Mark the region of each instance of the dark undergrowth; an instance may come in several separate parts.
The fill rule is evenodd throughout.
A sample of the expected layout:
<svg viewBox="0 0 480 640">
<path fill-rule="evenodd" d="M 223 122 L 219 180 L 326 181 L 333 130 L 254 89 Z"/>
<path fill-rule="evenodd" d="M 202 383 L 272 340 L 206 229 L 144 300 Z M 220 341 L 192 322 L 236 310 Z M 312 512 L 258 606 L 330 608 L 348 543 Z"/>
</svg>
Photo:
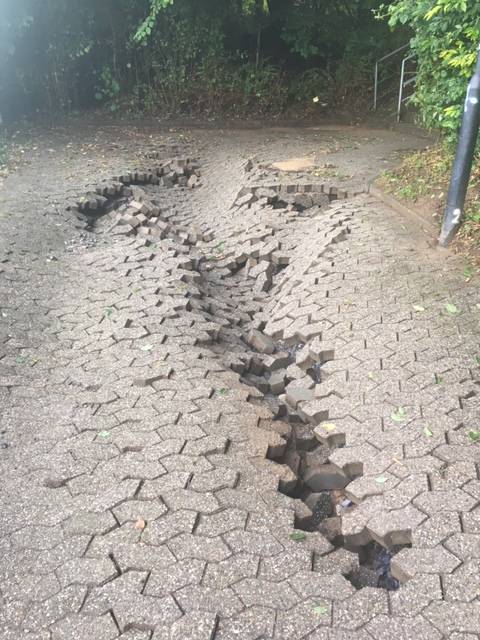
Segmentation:
<svg viewBox="0 0 480 640">
<path fill-rule="evenodd" d="M 8 148 L 8 141 L 6 135 L 0 131 L 0 178 L 6 170 L 8 162 L 9 155 Z"/>
<path fill-rule="evenodd" d="M 145 113 L 163 116 L 252 117 L 295 113 L 312 115 L 326 109 L 351 108 L 372 98 L 372 71 L 375 60 L 405 41 L 409 35 L 404 31 L 392 34 L 386 22 L 376 19 L 373 10 L 380 6 L 380 0 L 346 0 L 340 3 L 305 0 L 272 0 L 268 2 L 229 0 L 74 0 L 23 0 L 19 2 L 7 0 L 5 10 L 0 13 L 0 112 L 4 120 L 13 120 L 23 115 L 68 113 L 100 107 L 111 112 Z"/>
</svg>

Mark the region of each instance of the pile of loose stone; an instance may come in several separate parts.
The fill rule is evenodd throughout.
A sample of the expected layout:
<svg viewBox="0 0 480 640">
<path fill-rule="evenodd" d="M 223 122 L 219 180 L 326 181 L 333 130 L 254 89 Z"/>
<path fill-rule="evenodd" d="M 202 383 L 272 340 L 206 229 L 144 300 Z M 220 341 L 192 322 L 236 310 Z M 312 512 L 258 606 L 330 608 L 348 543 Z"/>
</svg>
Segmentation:
<svg viewBox="0 0 480 640">
<path fill-rule="evenodd" d="M 154 234 L 161 235 L 162 231 L 161 223 L 166 221 L 160 217 L 161 208 L 153 202 L 148 203 L 148 198 L 140 186 L 154 185 L 168 188 L 174 186 L 192 189 L 200 184 L 200 172 L 198 163 L 189 159 L 165 162 L 157 167 L 126 173 L 112 178 L 112 180 L 96 187 L 94 191 L 90 192 L 76 201 L 70 208 L 77 218 L 89 229 L 99 219 L 115 210 L 120 209 L 117 216 L 113 216 L 114 224 L 118 223 L 130 228 L 125 229 L 124 233 L 129 234 L 141 229 L 147 235 Z M 156 231 L 148 231 L 149 228 Z"/>
</svg>

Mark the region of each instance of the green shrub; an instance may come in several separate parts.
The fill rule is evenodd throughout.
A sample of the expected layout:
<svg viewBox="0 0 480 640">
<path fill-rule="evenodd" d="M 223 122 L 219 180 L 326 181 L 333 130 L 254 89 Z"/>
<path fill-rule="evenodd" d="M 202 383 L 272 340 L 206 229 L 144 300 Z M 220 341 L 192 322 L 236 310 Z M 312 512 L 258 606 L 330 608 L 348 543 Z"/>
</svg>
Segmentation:
<svg viewBox="0 0 480 640">
<path fill-rule="evenodd" d="M 104 66 L 100 74 L 98 83 L 96 87 L 95 99 L 100 102 L 106 103 L 109 107 L 111 111 L 116 111 L 118 108 L 118 99 L 120 92 L 120 85 L 109 66 Z"/>
<path fill-rule="evenodd" d="M 0 171 L 7 164 L 8 156 L 8 149 L 7 138 L 5 134 L 0 130 Z M 1 123 L 0 126 L 1 128 Z"/>
<path fill-rule="evenodd" d="M 392 27 L 408 26 L 413 30 L 412 47 L 418 57 L 418 74 L 413 102 L 418 105 L 423 122 L 428 127 L 441 129 L 449 139 L 457 132 L 468 80 L 472 73 L 480 40 L 480 0 L 397 0 L 388 7 L 383 7 L 383 15 L 387 16 Z"/>
</svg>

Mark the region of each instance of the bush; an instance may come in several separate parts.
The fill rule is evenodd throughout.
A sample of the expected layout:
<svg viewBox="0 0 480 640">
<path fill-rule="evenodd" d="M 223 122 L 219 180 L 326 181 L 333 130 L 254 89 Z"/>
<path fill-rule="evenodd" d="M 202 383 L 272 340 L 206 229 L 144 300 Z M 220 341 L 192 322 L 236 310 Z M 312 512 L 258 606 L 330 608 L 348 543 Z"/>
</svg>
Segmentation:
<svg viewBox="0 0 480 640">
<path fill-rule="evenodd" d="M 390 26 L 407 25 L 413 29 L 412 47 L 418 57 L 418 74 L 413 102 L 419 107 L 423 123 L 428 127 L 441 129 L 448 138 L 452 138 L 458 127 L 468 80 L 471 76 L 476 58 L 476 52 L 480 39 L 480 0 L 397 0 L 387 8 L 384 7 L 384 15 L 388 16 Z"/>
<path fill-rule="evenodd" d="M 163 13 L 163 20 L 158 24 L 156 36 L 148 47 L 144 46 L 143 51 L 148 82 L 142 83 L 142 90 L 137 93 L 140 105 L 157 108 L 172 114 L 194 114 L 203 113 L 207 115 L 229 114 L 242 115 L 247 113 L 260 114 L 275 113 L 284 109 L 287 99 L 287 91 L 283 75 L 279 68 L 262 59 L 258 65 L 239 52 L 233 54 L 226 51 L 224 43 L 225 38 L 220 21 L 204 14 L 180 18 L 172 11 Z"/>
<path fill-rule="evenodd" d="M 313 106 L 313 97 L 329 104 L 348 103 L 371 90 L 371 61 L 391 47 L 389 29 L 385 22 L 375 20 L 371 11 L 382 0 L 193 0 L 34 0 L 15 0 L 0 12 L 0 112 L 11 117 L 43 110 L 64 112 L 100 105 L 114 111 L 123 106 L 133 110 L 175 113 L 277 114 L 291 105 L 303 109 Z"/>
</svg>

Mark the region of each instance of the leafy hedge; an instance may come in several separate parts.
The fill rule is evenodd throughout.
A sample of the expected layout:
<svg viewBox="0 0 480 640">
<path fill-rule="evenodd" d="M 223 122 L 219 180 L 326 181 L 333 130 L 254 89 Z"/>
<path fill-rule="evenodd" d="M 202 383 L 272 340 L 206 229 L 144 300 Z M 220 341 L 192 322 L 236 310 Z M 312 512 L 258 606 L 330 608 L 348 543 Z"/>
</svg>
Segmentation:
<svg viewBox="0 0 480 640">
<path fill-rule="evenodd" d="M 413 31 L 412 46 L 418 56 L 419 67 L 414 101 L 418 106 L 424 122 L 429 127 L 441 129 L 449 139 L 456 133 L 461 115 L 468 81 L 472 73 L 480 40 L 480 0 L 397 0 L 388 7 L 383 7 L 381 13 L 387 16 L 392 27 L 409 26 Z"/>
</svg>

